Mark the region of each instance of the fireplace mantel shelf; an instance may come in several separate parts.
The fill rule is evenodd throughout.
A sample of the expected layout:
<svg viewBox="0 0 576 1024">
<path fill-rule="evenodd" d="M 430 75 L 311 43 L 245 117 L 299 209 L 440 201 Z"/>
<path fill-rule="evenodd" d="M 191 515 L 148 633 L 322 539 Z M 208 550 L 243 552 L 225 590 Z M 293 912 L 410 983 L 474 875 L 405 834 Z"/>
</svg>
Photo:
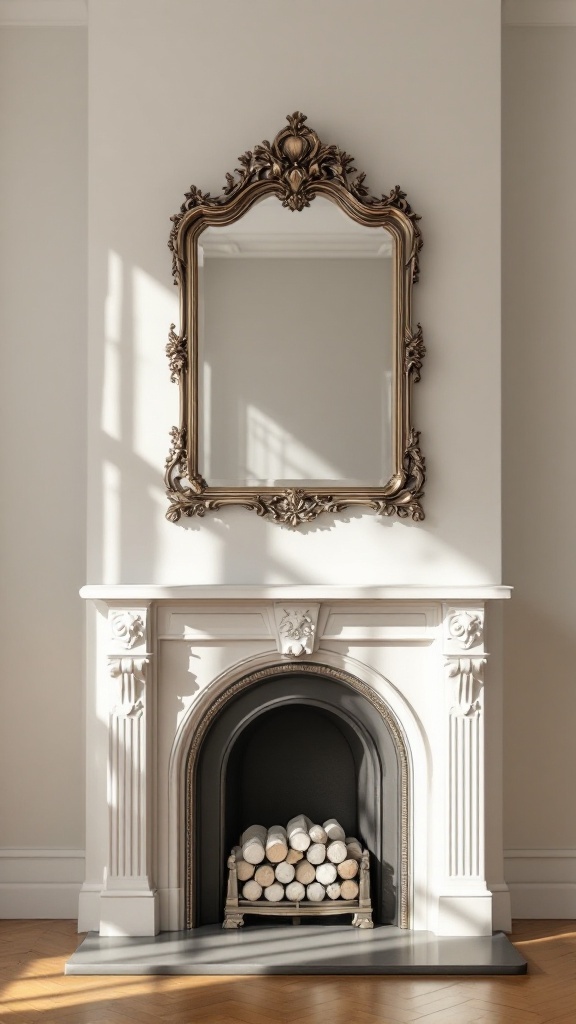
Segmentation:
<svg viewBox="0 0 576 1024">
<path fill-rule="evenodd" d="M 227 585 L 183 585 L 177 586 L 142 584 L 88 584 L 80 589 L 80 597 L 95 601 L 174 601 L 245 600 L 300 601 L 324 600 L 335 601 L 461 601 L 468 602 L 509 599 L 512 588 L 504 585 L 488 584 L 475 586 L 459 585 L 398 585 L 376 586 L 345 586 L 297 584 Z"/>
</svg>

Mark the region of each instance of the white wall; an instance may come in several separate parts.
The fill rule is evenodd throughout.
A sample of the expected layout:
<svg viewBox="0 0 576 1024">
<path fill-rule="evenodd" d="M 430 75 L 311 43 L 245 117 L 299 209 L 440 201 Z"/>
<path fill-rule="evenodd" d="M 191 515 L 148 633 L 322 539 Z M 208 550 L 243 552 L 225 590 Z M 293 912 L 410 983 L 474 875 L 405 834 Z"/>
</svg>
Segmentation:
<svg viewBox="0 0 576 1024">
<path fill-rule="evenodd" d="M 85 31 L 71 28 L 2 29 L 2 334 L 5 357 L 0 439 L 4 454 L 3 586 L 13 603 L 3 614 L 3 715 L 0 725 L 1 814 L 0 913 L 74 913 L 70 898 L 81 875 L 83 792 L 80 732 L 82 617 L 76 591 L 83 581 L 214 582 L 494 582 L 500 579 L 499 471 L 499 0 L 410 0 L 359 0 L 353 11 L 345 0 L 297 0 L 289 7 L 275 0 L 249 0 L 249 16 L 230 0 L 122 0 L 100 0 L 90 5 L 90 336 L 88 397 L 84 348 L 86 153 Z M 177 417 L 177 390 L 169 381 L 163 345 L 177 306 L 166 242 L 170 219 L 190 182 L 217 190 L 239 153 L 277 131 L 298 106 L 323 137 L 354 153 L 376 194 L 400 183 L 423 218 L 425 245 L 414 313 L 424 324 L 428 350 L 423 383 L 416 389 L 415 418 L 430 471 L 424 525 L 355 514 L 293 533 L 239 510 L 176 527 L 166 521 L 161 477 L 170 427 Z M 88 574 L 84 568 L 85 444 L 85 404 L 89 404 Z M 30 901 L 31 883 L 42 882 L 43 905 Z"/>
<path fill-rule="evenodd" d="M 392 580 L 443 573 L 454 580 L 497 579 L 497 356 L 497 13 L 490 3 L 458 3 L 363 3 L 354 13 L 371 30 L 354 36 L 342 3 L 329 4 L 335 18 L 324 18 L 325 4 L 285 6 L 269 0 L 241 25 L 222 16 L 228 5 L 207 2 L 192 26 L 183 3 L 164 5 L 161 32 L 158 5 L 129 3 L 100 3 L 93 17 L 92 173 L 92 235 L 95 258 L 92 309 L 92 451 L 123 471 L 128 489 L 113 547 L 103 557 L 99 506 L 91 521 L 90 580 L 204 580 L 212 558 L 215 572 L 230 580 L 256 580 L 264 551 L 273 579 L 327 577 L 327 563 L 343 582 Z M 414 292 L 428 347 L 423 383 L 416 388 L 416 413 L 430 474 L 422 526 L 364 518 L 295 536 L 239 511 L 184 529 L 165 523 L 160 474 L 177 402 L 162 352 L 174 300 L 165 245 L 168 221 L 190 181 L 216 189 L 240 152 L 276 129 L 297 105 L 323 135 L 355 153 L 375 192 L 401 182 L 423 218 L 422 280 Z M 76 590 L 84 581 L 85 354 L 84 330 L 86 147 L 85 33 L 81 30 L 3 29 L 0 35 L 1 302 L 2 392 L 0 404 L 4 491 L 2 515 L 2 711 L 0 729 L 0 913 L 39 912 L 30 884 L 44 881 L 45 912 L 75 912 L 83 836 L 82 754 L 80 736 L 82 616 Z M 576 155 L 571 131 L 576 70 L 576 30 L 507 28 L 504 51 L 504 579 L 517 589 L 505 610 L 505 841 L 516 912 L 576 915 L 576 815 L 572 814 L 574 762 L 574 603 L 572 539 L 575 350 L 571 314 Z M 108 303 L 110 345 L 123 375 L 120 398 L 112 400 L 100 433 L 100 382 L 108 266 L 112 284 L 123 281 L 123 304 Z M 137 411 L 130 390 L 137 344 Z M 97 479 L 92 481 L 91 499 L 99 503 Z"/>
<path fill-rule="evenodd" d="M 256 580 L 266 559 L 272 577 L 380 582 L 407 579 L 497 580 L 497 177 L 497 12 L 484 3 L 442 3 L 363 4 L 363 34 L 351 37 L 349 19 L 323 19 L 324 5 L 262 3 L 259 15 L 230 31 L 222 2 L 207 3 L 191 26 L 182 3 L 163 5 L 163 27 L 154 20 L 161 7 L 146 2 L 113 4 L 102 1 L 93 16 L 92 221 L 93 246 L 91 448 L 97 466 L 103 456 L 122 472 L 121 528 L 103 557 L 98 479 L 92 483 L 90 579 L 203 581 L 212 559 L 215 579 Z M 414 293 L 429 349 L 423 382 L 416 389 L 416 409 L 430 472 L 426 522 L 419 527 L 364 518 L 295 536 L 241 511 L 182 529 L 165 523 L 160 475 L 177 398 L 163 356 L 166 328 L 176 304 L 165 243 L 169 221 L 190 181 L 217 190 L 238 153 L 276 130 L 297 105 L 323 135 L 355 153 L 375 192 L 400 182 L 424 217 L 423 278 Z M 0 848 L 33 848 L 31 859 L 0 859 L 0 914 L 6 911 L 4 884 L 14 881 L 22 908 L 38 878 L 68 886 L 82 873 L 76 855 L 84 843 L 80 721 L 82 617 L 76 591 L 84 580 L 84 503 L 85 36 L 81 29 L 3 29 L 0 37 L 2 333 L 3 358 L 0 443 L 4 455 L 2 698 L 0 725 Z M 574 376 L 571 311 L 576 156 L 572 134 L 576 30 L 507 28 L 504 53 L 504 284 L 504 579 L 517 588 L 505 612 L 506 847 L 517 911 L 575 915 L 576 819 L 572 808 L 574 613 L 572 550 Z M 117 400 L 109 377 L 105 429 L 101 431 L 105 296 L 108 272 L 113 286 L 108 304 L 108 374 L 115 359 L 123 375 Z M 135 408 L 132 389 L 143 385 L 149 406 Z"/>
<path fill-rule="evenodd" d="M 499 420 L 500 272 L 500 2 L 489 0 L 357 0 L 352 9 L 346 0 L 251 1 L 241 6 L 231 0 L 169 0 L 100 0 L 90 5 L 90 211 L 89 582 L 171 582 L 480 583 L 500 580 L 500 424 Z M 168 326 L 178 315 L 166 242 L 170 221 L 190 183 L 218 192 L 240 153 L 276 133 L 295 108 L 303 110 L 322 138 L 353 152 L 376 194 L 400 183 L 423 218 L 422 281 L 416 288 L 416 317 L 423 322 L 428 350 L 424 381 L 417 389 L 415 415 L 429 469 L 425 522 L 419 525 L 354 513 L 292 532 L 238 509 L 175 526 L 165 520 L 166 501 L 161 478 L 171 425 L 177 421 L 177 389 L 169 383 L 164 347 Z"/>
<path fill-rule="evenodd" d="M 505 611 L 505 844 L 508 849 L 507 878 L 511 883 L 514 913 L 524 916 L 576 916 L 576 811 L 574 805 L 576 693 L 574 670 L 576 655 L 573 509 L 576 503 L 574 440 L 576 433 L 576 346 L 574 342 L 574 240 L 576 224 L 576 140 L 573 127 L 576 90 L 576 27 L 507 29 L 504 34 L 503 128 L 504 150 L 504 300 L 503 304 L 504 466 L 504 568 L 506 581 L 515 584 L 515 594 Z"/>
<path fill-rule="evenodd" d="M 83 612 L 76 593 L 85 576 L 86 458 L 86 33 L 83 29 L 3 28 L 0 32 L 0 330 L 2 354 L 0 413 L 3 500 L 0 551 L 2 589 L 1 640 L 2 710 L 0 720 L 0 916 L 52 914 L 65 911 L 74 914 L 82 868 L 84 837 L 82 774 Z"/>
</svg>

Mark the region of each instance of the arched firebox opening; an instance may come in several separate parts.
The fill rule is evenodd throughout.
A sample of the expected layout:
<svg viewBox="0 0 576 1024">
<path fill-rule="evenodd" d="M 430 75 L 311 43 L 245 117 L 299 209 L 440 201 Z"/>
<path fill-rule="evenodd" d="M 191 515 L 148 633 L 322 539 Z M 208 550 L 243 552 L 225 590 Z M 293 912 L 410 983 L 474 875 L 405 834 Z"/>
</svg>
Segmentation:
<svg viewBox="0 0 576 1024">
<path fill-rule="evenodd" d="M 402 735 L 388 708 L 376 693 L 352 676 L 323 666 L 288 664 L 255 673 L 234 684 L 227 699 L 220 698 L 200 743 L 193 744 L 188 756 L 186 802 L 187 927 L 222 922 L 225 893 L 227 857 L 244 829 L 253 824 L 278 825 L 303 812 L 317 822 L 336 816 L 349 835 L 356 835 L 370 851 L 372 899 L 375 923 L 408 925 L 408 761 Z"/>
</svg>

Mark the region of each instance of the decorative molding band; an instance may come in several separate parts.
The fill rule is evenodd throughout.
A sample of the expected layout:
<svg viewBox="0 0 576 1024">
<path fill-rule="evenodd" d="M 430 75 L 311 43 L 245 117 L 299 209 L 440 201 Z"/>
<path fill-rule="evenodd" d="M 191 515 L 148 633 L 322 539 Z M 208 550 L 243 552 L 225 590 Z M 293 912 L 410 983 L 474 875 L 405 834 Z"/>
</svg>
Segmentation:
<svg viewBox="0 0 576 1024">
<path fill-rule="evenodd" d="M 576 884 L 576 849 L 525 849 L 515 850 L 511 849 L 504 852 L 505 875 L 506 881 L 512 884 L 534 885 L 545 884 Z"/>
<path fill-rule="evenodd" d="M 564 27 L 569 26 L 576 27 L 576 0 L 504 0 L 502 14 L 503 24 L 507 26 L 542 27 Z"/>
<path fill-rule="evenodd" d="M 576 864 L 576 849 L 570 848 L 540 848 L 530 849 L 522 848 L 514 849 L 512 848 L 504 851 L 504 856 L 505 860 L 527 859 L 534 860 L 547 860 L 551 859 L 574 860 Z"/>
<path fill-rule="evenodd" d="M 0 0 L 0 26 L 26 26 L 30 27 L 41 26 L 61 27 L 80 26 L 86 26 L 88 22 L 87 0 Z"/>
<path fill-rule="evenodd" d="M 5 859 L 15 860 L 30 859 L 37 859 L 41 860 L 54 859 L 84 860 L 85 854 L 85 850 L 49 848 L 37 848 L 33 847 L 21 848 L 4 847 L 0 849 L 0 860 Z"/>
</svg>

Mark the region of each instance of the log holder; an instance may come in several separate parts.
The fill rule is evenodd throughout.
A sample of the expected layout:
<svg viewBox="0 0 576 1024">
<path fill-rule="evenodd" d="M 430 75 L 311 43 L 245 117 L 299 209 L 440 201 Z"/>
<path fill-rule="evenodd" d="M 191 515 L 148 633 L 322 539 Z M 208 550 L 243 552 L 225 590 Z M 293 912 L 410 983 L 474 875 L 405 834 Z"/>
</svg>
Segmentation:
<svg viewBox="0 0 576 1024">
<path fill-rule="evenodd" d="M 290 917 L 295 925 L 300 924 L 302 917 L 332 916 L 352 913 L 352 926 L 364 929 L 374 928 L 372 917 L 373 910 L 370 896 L 369 851 L 364 849 L 360 865 L 358 898 L 351 900 L 328 900 L 316 902 L 306 900 L 300 901 L 280 901 L 275 903 L 264 900 L 251 901 L 239 898 L 238 881 L 236 865 L 236 856 L 233 851 L 227 860 L 228 874 L 227 893 L 222 928 L 227 929 L 235 929 L 243 925 L 245 914 L 268 916 Z"/>
</svg>

